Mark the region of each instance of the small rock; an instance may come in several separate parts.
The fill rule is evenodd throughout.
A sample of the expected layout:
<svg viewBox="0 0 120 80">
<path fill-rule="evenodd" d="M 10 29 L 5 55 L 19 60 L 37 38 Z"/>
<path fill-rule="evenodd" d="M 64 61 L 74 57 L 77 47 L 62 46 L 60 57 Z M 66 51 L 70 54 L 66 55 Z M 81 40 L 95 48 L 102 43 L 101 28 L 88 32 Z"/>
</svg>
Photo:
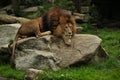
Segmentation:
<svg viewBox="0 0 120 80">
<path fill-rule="evenodd" d="M 31 68 L 27 70 L 24 77 L 24 80 L 37 80 L 39 75 L 43 73 L 43 71 L 41 70 L 39 70 Z"/>
</svg>

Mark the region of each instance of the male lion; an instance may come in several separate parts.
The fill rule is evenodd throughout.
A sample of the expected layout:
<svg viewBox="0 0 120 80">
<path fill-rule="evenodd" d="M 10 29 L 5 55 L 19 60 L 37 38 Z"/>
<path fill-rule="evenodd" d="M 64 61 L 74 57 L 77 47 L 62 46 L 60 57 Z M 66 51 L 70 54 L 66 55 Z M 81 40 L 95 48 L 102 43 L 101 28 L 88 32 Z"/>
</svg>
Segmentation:
<svg viewBox="0 0 120 80">
<path fill-rule="evenodd" d="M 43 24 L 43 28 L 46 28 L 44 30 L 48 31 L 49 29 L 51 31 L 53 35 L 57 36 L 62 38 L 65 43 L 65 44 L 70 45 L 71 41 L 71 38 L 75 35 L 76 31 L 76 23 L 74 18 L 69 11 L 65 10 L 55 7 L 56 8 L 49 9 L 44 15 L 43 13 L 42 20 Z"/>
<path fill-rule="evenodd" d="M 13 67 L 14 65 L 14 52 L 16 43 L 18 39 L 18 38 L 22 38 L 34 36 L 38 37 L 41 36 L 46 35 L 51 33 L 56 36 L 59 37 L 61 37 L 65 43 L 65 44 L 70 45 L 71 41 L 71 38 L 75 35 L 76 31 L 76 25 L 74 17 L 66 10 L 65 10 L 58 8 L 53 8 L 47 11 L 47 12 L 43 14 L 42 18 L 34 19 L 29 21 L 22 24 L 17 33 L 13 42 L 13 46 L 11 60 Z"/>
</svg>

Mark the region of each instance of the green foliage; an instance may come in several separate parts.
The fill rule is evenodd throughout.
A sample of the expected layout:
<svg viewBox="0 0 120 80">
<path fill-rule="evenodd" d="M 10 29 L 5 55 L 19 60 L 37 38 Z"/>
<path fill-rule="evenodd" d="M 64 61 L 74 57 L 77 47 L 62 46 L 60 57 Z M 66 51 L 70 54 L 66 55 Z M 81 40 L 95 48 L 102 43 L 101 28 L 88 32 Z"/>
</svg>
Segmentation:
<svg viewBox="0 0 120 80">
<path fill-rule="evenodd" d="M 79 26 L 83 27 L 83 31 L 85 32 L 92 28 L 92 25 L 88 22 L 84 23 L 83 23 Z"/>
</svg>

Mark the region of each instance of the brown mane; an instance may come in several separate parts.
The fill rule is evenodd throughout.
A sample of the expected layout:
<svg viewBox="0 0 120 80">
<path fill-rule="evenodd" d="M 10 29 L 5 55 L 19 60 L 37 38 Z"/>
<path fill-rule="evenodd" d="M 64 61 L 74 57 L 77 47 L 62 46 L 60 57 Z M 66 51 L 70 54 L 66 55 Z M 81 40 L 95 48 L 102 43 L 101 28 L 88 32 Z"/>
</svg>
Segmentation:
<svg viewBox="0 0 120 80">
<path fill-rule="evenodd" d="M 52 8 L 48 10 L 48 11 L 43 14 L 42 18 L 43 22 L 42 20 L 43 24 L 43 25 L 45 29 L 45 30 L 49 30 L 53 31 L 53 29 L 57 27 L 58 24 L 62 24 L 65 23 L 70 22 L 70 19 L 72 16 L 70 12 L 66 10 L 61 9 L 57 7 L 53 8 Z M 61 16 L 62 17 L 65 19 L 62 21 L 60 21 Z"/>
</svg>

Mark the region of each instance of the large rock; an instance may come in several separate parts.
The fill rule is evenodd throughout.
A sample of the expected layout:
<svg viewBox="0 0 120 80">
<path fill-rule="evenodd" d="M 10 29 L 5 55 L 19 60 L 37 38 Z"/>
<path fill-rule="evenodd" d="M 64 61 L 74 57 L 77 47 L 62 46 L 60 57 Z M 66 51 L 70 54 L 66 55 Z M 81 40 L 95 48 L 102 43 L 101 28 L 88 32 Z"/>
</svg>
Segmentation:
<svg viewBox="0 0 120 80">
<path fill-rule="evenodd" d="M 0 47 L 1 47 L 7 44 L 12 40 L 13 40 L 14 37 L 17 31 L 20 26 L 20 24 L 6 24 L 4 25 L 0 25 Z"/>
<path fill-rule="evenodd" d="M 20 24 L 16 23 L 18 24 L 8 24 L 0 25 L 0 63 L 9 63 L 10 59 L 10 54 L 8 53 L 8 49 L 7 48 L 9 43 L 11 43 L 13 39 L 14 38 L 17 31 L 20 26 Z"/>
<path fill-rule="evenodd" d="M 52 70 L 56 71 L 63 67 L 66 67 L 74 65 L 80 65 L 84 63 L 88 63 L 92 61 L 99 61 L 104 60 L 107 56 L 107 55 L 104 50 L 101 46 L 101 44 L 102 40 L 98 37 L 94 35 L 86 34 L 76 34 L 74 38 L 72 40 L 71 46 L 68 46 L 64 44 L 63 40 L 59 39 L 61 38 L 56 38 L 55 36 L 49 35 L 38 38 L 32 37 L 20 40 L 18 42 L 16 46 L 15 55 L 15 60 L 16 68 L 22 70 L 26 70 L 30 68 L 41 69 L 51 68 Z M 8 48 L 7 46 L 1 46 L 0 51 L 1 49 L 0 53 L 7 53 L 9 49 Z M 5 37 L 4 35 L 3 37 Z"/>
</svg>

